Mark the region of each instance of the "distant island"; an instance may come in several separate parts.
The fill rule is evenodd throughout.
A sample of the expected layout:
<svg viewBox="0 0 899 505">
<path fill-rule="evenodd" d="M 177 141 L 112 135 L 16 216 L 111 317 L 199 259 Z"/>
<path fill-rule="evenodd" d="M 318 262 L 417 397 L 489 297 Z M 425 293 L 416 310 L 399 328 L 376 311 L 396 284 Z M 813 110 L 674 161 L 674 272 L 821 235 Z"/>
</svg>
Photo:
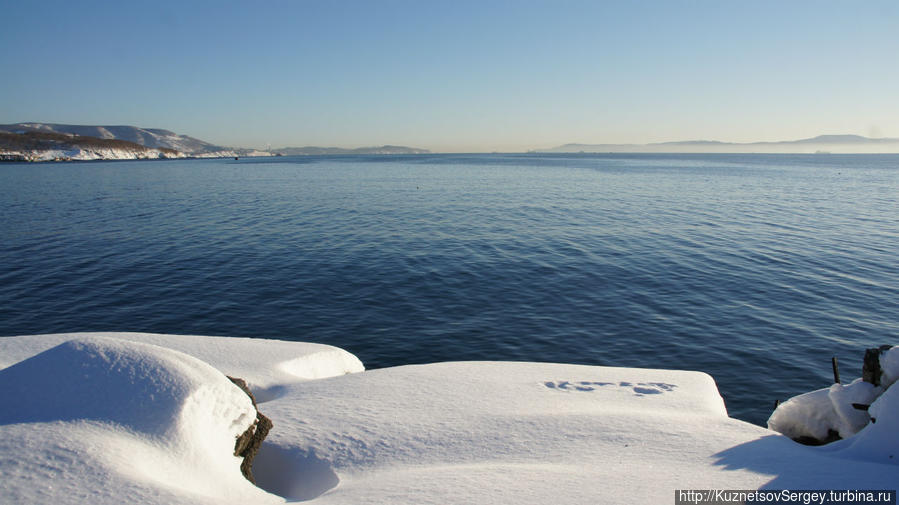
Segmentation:
<svg viewBox="0 0 899 505">
<path fill-rule="evenodd" d="M 899 153 L 899 138 L 871 138 L 855 135 L 821 135 L 816 137 L 790 141 L 738 143 L 702 140 L 668 142 L 644 144 L 581 144 L 573 143 L 546 149 L 531 151 L 537 153 L 710 153 Z"/>
<path fill-rule="evenodd" d="M 430 153 L 425 149 L 388 145 L 377 147 L 364 147 L 352 149 L 332 147 L 290 147 L 268 150 L 221 146 L 167 130 L 123 125 L 107 126 L 76 125 L 32 122 L 0 125 L 0 161 L 49 161 L 202 158 L 307 155 L 348 155 L 419 154 Z"/>
</svg>

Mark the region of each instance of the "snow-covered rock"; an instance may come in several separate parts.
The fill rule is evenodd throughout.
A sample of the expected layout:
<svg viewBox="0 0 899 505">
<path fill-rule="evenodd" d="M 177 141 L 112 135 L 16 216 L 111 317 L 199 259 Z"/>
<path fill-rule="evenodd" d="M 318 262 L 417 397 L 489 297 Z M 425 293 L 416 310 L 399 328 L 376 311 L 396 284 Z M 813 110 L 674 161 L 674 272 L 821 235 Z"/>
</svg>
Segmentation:
<svg viewBox="0 0 899 505">
<path fill-rule="evenodd" d="M 768 420 L 768 428 L 795 439 L 812 439 L 820 441 L 831 440 L 831 432 L 835 432 L 843 439 L 853 436 L 868 425 L 872 418 L 877 418 L 870 410 L 863 410 L 856 407 L 871 406 L 899 377 L 899 345 L 882 352 L 879 357 L 879 369 L 882 373 L 878 386 L 858 378 L 847 385 L 834 384 L 829 387 L 802 394 L 791 398 L 777 407 Z"/>
<path fill-rule="evenodd" d="M 140 501 L 152 499 L 156 488 L 184 497 L 176 501 L 186 503 L 188 497 L 212 502 L 237 498 L 265 502 L 273 499 L 247 482 L 240 473 L 241 459 L 233 455 L 235 439 L 254 422 L 256 413 L 248 396 L 217 370 L 195 358 L 176 351 L 143 343 L 97 337 L 71 340 L 0 371 L 0 441 L 0 472 L 6 497 L 22 497 L 22 503 L 41 503 L 40 494 L 59 486 L 60 495 L 52 494 L 53 503 L 78 503 L 111 487 L 140 488 Z M 120 495 L 123 502 L 134 498 Z"/>
<path fill-rule="evenodd" d="M 874 399 L 882 393 L 883 389 L 858 379 L 847 385 L 837 384 L 791 398 L 778 406 L 768 421 L 768 427 L 793 439 L 809 438 L 819 440 L 827 440 L 831 430 L 837 432 L 841 438 L 846 438 L 856 433 L 869 422 L 870 417 L 867 412 L 854 408 L 853 404 L 869 405 Z"/>
</svg>

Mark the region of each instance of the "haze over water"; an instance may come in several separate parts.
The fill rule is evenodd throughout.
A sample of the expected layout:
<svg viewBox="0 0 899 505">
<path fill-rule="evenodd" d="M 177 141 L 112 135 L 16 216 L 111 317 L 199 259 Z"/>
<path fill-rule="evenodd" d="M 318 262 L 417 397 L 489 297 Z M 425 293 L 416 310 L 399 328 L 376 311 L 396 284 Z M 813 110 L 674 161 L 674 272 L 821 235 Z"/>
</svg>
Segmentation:
<svg viewBox="0 0 899 505">
<path fill-rule="evenodd" d="M 370 368 L 452 360 L 519 360 L 701 370 L 715 377 L 732 416 L 763 424 L 776 400 L 831 384 L 830 356 L 839 357 L 844 381 L 859 376 L 864 348 L 895 341 L 899 328 L 899 155 L 427 155 L 85 163 L 0 166 L 0 335 L 85 331 L 138 331 L 288 339 L 333 344 L 355 353 Z"/>
</svg>

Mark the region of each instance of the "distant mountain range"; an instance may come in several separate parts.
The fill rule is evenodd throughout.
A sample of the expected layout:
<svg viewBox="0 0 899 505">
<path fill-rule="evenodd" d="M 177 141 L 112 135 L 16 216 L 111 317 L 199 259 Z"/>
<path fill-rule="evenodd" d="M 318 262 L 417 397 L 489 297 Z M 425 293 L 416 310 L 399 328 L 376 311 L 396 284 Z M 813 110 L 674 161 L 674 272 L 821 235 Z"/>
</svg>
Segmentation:
<svg viewBox="0 0 899 505">
<path fill-rule="evenodd" d="M 575 153 L 579 152 L 592 153 L 760 153 L 811 153 L 822 152 L 845 153 L 899 153 L 899 138 L 871 138 L 855 135 L 822 135 L 816 137 L 792 141 L 737 143 L 703 140 L 682 141 L 644 144 L 567 144 L 553 148 L 533 151 L 548 153 Z"/>
</svg>

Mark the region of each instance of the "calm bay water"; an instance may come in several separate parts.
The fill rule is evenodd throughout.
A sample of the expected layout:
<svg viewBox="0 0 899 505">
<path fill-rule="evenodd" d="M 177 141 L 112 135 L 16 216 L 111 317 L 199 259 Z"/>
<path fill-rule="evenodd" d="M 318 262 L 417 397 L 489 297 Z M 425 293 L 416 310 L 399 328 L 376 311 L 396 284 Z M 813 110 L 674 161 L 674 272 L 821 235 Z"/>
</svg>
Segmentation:
<svg viewBox="0 0 899 505">
<path fill-rule="evenodd" d="M 763 425 L 776 400 L 831 383 L 830 356 L 839 357 L 844 380 L 859 376 L 864 348 L 899 341 L 899 155 L 430 155 L 418 156 L 336 157 L 0 165 L 0 335 L 85 331 L 131 331 L 259 337 L 327 343 L 353 351 L 369 368 L 452 360 L 518 360 L 701 370 L 715 376 L 732 416 Z"/>
</svg>

